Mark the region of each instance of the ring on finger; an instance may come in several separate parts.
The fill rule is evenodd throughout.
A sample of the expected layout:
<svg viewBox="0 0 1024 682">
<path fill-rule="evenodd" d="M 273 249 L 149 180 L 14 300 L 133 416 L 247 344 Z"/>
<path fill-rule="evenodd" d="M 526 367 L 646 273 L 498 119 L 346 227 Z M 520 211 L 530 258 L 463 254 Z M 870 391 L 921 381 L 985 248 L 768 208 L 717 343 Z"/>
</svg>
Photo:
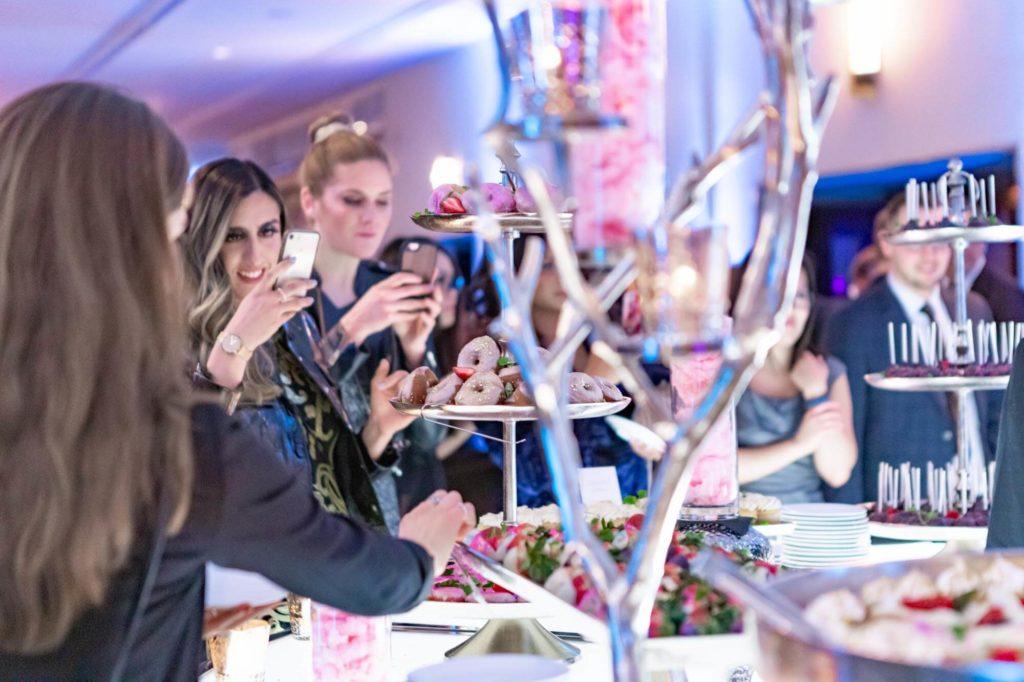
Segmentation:
<svg viewBox="0 0 1024 682">
<path fill-rule="evenodd" d="M 437 494 L 429 498 L 432 505 L 436 506 L 440 503 L 443 498 L 443 495 Z"/>
</svg>

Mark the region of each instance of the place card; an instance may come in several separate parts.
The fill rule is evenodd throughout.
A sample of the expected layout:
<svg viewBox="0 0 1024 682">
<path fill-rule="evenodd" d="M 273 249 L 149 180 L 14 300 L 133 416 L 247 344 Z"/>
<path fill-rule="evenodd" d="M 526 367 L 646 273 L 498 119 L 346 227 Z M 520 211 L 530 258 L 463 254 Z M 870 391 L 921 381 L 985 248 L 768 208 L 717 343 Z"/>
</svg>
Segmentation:
<svg viewBox="0 0 1024 682">
<path fill-rule="evenodd" d="M 582 501 L 585 506 L 602 502 L 611 502 L 617 504 L 622 504 L 622 497 L 615 467 L 611 466 L 603 466 L 599 467 L 582 467 L 579 472 L 581 495 Z"/>
</svg>

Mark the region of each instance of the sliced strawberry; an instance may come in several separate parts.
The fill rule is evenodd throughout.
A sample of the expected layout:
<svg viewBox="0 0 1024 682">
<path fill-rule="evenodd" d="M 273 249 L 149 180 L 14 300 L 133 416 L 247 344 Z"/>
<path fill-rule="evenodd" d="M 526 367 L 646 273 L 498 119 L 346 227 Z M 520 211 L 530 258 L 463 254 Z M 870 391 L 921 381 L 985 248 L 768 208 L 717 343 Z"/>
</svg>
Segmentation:
<svg viewBox="0 0 1024 682">
<path fill-rule="evenodd" d="M 995 661 L 1018 662 L 1021 660 L 1020 651 L 1016 649 L 1008 648 L 993 648 L 989 654 L 989 659 Z"/>
<path fill-rule="evenodd" d="M 449 196 L 441 202 L 440 206 L 442 213 L 449 214 L 464 214 L 467 212 L 459 197 L 455 196 Z"/>
<path fill-rule="evenodd" d="M 461 379 L 464 381 L 468 380 L 475 372 L 475 369 L 470 367 L 454 367 L 452 371 Z"/>
<path fill-rule="evenodd" d="M 954 606 L 954 600 L 949 597 L 939 595 L 938 596 L 916 599 L 903 598 L 902 603 L 906 608 L 917 610 L 933 610 L 941 608 L 947 608 L 952 609 Z"/>
<path fill-rule="evenodd" d="M 1006 622 L 1006 618 L 1001 608 L 993 606 L 986 612 L 978 622 L 977 625 L 981 626 L 986 625 L 998 625 Z"/>
</svg>

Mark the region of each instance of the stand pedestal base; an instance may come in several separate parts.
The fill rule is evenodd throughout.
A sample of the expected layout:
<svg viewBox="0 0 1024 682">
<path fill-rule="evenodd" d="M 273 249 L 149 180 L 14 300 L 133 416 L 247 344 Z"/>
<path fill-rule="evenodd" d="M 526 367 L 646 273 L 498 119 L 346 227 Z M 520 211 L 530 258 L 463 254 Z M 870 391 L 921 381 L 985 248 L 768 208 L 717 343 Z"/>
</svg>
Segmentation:
<svg viewBox="0 0 1024 682">
<path fill-rule="evenodd" d="M 498 619 L 488 621 L 476 634 L 466 641 L 445 653 L 446 658 L 477 656 L 500 653 L 514 653 L 535 655 L 571 663 L 577 659 L 580 653 L 579 649 L 563 641 L 548 631 L 535 619 Z"/>
</svg>

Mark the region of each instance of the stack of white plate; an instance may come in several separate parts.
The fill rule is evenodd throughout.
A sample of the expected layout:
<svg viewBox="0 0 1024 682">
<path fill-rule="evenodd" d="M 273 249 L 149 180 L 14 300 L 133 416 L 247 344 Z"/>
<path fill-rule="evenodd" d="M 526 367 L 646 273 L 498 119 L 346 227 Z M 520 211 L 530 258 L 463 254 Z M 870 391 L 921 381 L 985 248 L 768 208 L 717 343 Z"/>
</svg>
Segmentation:
<svg viewBox="0 0 1024 682">
<path fill-rule="evenodd" d="M 853 564 L 863 560 L 867 555 L 870 543 L 866 510 L 860 506 L 825 503 L 808 503 L 783 506 L 781 514 L 782 521 L 795 523 L 796 527 L 792 534 L 782 537 L 782 563 L 789 567 L 814 569 Z"/>
</svg>

